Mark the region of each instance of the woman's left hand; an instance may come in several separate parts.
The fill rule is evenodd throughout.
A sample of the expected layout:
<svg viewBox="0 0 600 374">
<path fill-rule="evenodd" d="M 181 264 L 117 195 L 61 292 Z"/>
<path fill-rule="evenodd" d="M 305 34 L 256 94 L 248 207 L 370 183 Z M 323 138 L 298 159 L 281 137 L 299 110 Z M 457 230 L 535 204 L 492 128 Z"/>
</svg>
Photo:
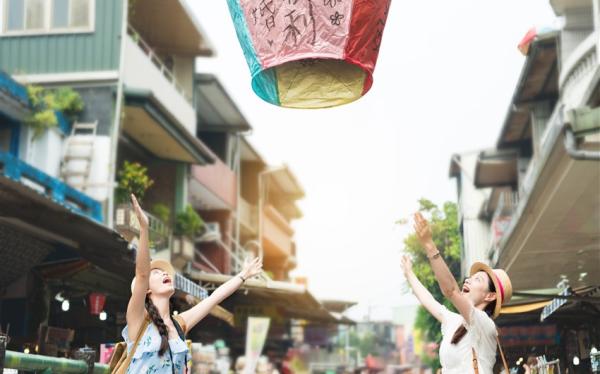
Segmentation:
<svg viewBox="0 0 600 374">
<path fill-rule="evenodd" d="M 431 228 L 428 221 L 424 218 L 420 212 L 416 212 L 414 216 L 414 229 L 418 239 L 422 246 L 426 249 L 434 245 L 432 238 L 432 233 Z"/>
<path fill-rule="evenodd" d="M 263 264 L 262 262 L 262 258 L 258 257 L 256 257 L 250 262 L 245 264 L 244 268 L 241 273 L 245 280 L 253 277 L 261 273 Z"/>
</svg>

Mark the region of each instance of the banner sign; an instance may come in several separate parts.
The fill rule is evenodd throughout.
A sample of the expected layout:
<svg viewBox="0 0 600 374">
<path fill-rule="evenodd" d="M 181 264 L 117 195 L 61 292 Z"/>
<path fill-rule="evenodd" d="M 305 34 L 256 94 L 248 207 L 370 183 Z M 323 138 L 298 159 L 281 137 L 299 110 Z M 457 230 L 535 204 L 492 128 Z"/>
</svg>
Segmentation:
<svg viewBox="0 0 600 374">
<path fill-rule="evenodd" d="M 256 367 L 264 346 L 269 328 L 270 322 L 270 318 L 254 317 L 248 317 L 246 340 L 246 345 L 245 356 L 246 362 L 244 370 L 244 373 L 249 374 L 255 373 Z"/>
<path fill-rule="evenodd" d="M 544 307 L 541 314 L 540 318 L 540 322 L 542 322 L 562 306 L 567 303 L 568 300 L 563 298 L 556 298 L 549 304 Z M 571 295 L 570 288 L 566 288 L 560 292 L 558 296 L 567 296 Z"/>
</svg>

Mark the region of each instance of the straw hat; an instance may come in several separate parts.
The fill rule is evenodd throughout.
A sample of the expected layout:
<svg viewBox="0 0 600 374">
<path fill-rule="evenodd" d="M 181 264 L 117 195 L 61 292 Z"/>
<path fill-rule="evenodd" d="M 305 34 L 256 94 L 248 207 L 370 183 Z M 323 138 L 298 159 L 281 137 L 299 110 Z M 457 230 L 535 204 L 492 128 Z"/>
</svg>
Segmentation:
<svg viewBox="0 0 600 374">
<path fill-rule="evenodd" d="M 168 273 L 173 283 L 174 281 L 175 283 L 175 276 L 176 272 L 172 265 L 167 261 L 165 260 L 159 259 L 155 259 L 157 260 L 152 260 L 150 265 L 150 269 L 158 269 Z M 135 277 L 134 277 L 131 283 L 131 292 L 133 293 L 135 282 Z"/>
<path fill-rule="evenodd" d="M 495 319 L 500 313 L 502 306 L 510 301 L 513 291 L 512 284 L 508 275 L 503 269 L 493 269 L 489 266 L 480 262 L 475 262 L 470 269 L 470 276 L 480 271 L 483 271 L 487 273 L 495 286 L 497 296 L 497 300 L 494 312 L 492 318 Z"/>
</svg>

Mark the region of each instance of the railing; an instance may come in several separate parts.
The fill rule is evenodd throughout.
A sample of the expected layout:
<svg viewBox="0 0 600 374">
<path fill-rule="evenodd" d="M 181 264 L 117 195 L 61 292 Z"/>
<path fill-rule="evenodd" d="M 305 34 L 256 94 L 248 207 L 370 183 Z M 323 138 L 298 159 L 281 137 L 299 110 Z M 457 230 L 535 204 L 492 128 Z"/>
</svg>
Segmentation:
<svg viewBox="0 0 600 374">
<path fill-rule="evenodd" d="M 152 62 L 159 70 L 163 75 L 188 102 L 188 103 L 192 104 L 192 100 L 182 87 L 177 81 L 173 73 L 165 64 L 156 54 L 152 48 L 143 40 L 138 32 L 130 25 L 127 26 L 128 33 L 141 50 L 147 55 Z"/>
<path fill-rule="evenodd" d="M 99 222 L 103 221 L 102 207 L 100 203 L 90 197 L 28 164 L 9 153 L 0 151 L 0 174 L 15 181 L 28 185 L 44 194 L 55 202 L 66 207 L 75 212 L 89 217 Z"/>
<path fill-rule="evenodd" d="M 29 106 L 29 101 L 28 94 L 26 88 L 15 81 L 7 74 L 1 71 L 0 72 L 0 90 L 6 91 L 19 101 L 25 106 Z"/>
<path fill-rule="evenodd" d="M 80 373 L 109 374 L 109 369 L 108 365 L 95 363 L 92 370 L 89 369 L 88 365 L 85 361 L 37 355 L 11 351 L 5 351 L 4 368 L 9 369 L 13 369 L 25 371 L 41 371 L 45 374 L 58 373 Z"/>
<path fill-rule="evenodd" d="M 248 229 L 253 232 L 256 233 L 258 226 L 258 214 L 257 207 L 252 205 L 242 198 L 238 199 L 239 207 L 239 215 L 240 215 L 239 219 L 241 223 Z"/>
<path fill-rule="evenodd" d="M 169 227 L 161 220 L 148 212 L 145 212 L 149 222 L 148 229 L 151 245 L 154 249 L 159 250 L 168 248 L 171 234 Z M 140 231 L 139 223 L 132 207 L 126 204 L 118 205 L 115 211 L 115 228 L 123 235 L 126 231 L 135 236 L 139 235 Z"/>
<path fill-rule="evenodd" d="M 518 192 L 502 192 L 492 218 L 491 225 L 490 248 L 490 252 L 493 256 L 497 256 L 499 254 L 500 244 L 508 231 L 512 222 L 515 213 L 519 204 L 519 196 Z"/>
</svg>

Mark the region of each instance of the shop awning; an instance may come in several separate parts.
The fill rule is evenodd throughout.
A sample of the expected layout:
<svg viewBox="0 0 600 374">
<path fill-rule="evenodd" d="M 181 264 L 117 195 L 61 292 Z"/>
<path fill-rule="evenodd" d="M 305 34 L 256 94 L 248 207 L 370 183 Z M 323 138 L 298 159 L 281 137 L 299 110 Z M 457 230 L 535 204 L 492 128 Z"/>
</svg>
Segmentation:
<svg viewBox="0 0 600 374">
<path fill-rule="evenodd" d="M 251 126 L 240 111 L 240 110 L 219 81 L 216 76 L 209 74 L 197 74 L 195 80 L 195 95 L 196 109 L 198 121 L 198 131 L 242 132 L 251 130 Z"/>
<path fill-rule="evenodd" d="M 558 65 L 557 48 L 559 32 L 551 31 L 542 34 L 536 35 L 535 40 L 531 42 L 526 60 L 523 67 L 506 116 L 497 145 L 498 149 L 514 147 L 531 139 L 530 112 L 529 107 L 531 103 L 544 100 L 553 101 L 558 98 Z"/>
<path fill-rule="evenodd" d="M 212 151 L 193 134 L 180 124 L 169 116 L 150 90 L 125 88 L 125 118 L 122 131 L 159 158 L 202 165 L 213 163 L 216 158 Z"/>
<path fill-rule="evenodd" d="M 474 183 L 477 188 L 508 186 L 517 185 L 518 171 L 517 167 L 518 155 L 517 151 L 508 151 L 488 150 L 480 153 L 476 164 L 475 173 L 475 178 Z"/>
<path fill-rule="evenodd" d="M 65 245 L 71 248 L 83 257 L 104 269 L 118 274 L 133 275 L 133 264 L 132 253 L 128 248 L 128 243 L 122 238 L 120 234 L 101 223 L 87 216 L 73 212 L 67 207 L 57 203 L 47 195 L 28 186 L 5 177 L 0 177 L 0 217 L 14 226 L 40 240 L 50 243 Z"/>
<path fill-rule="evenodd" d="M 350 323 L 342 319 L 338 319 L 325 309 L 321 303 L 315 299 L 313 295 L 305 289 L 305 287 L 284 282 L 274 281 L 268 281 L 251 279 L 245 282 L 244 286 L 238 290 L 235 294 L 225 302 L 233 307 L 248 306 L 268 306 L 277 310 L 277 312 L 281 317 L 289 319 L 304 319 L 312 322 L 341 324 L 339 323 Z M 192 271 L 190 275 L 195 280 L 199 281 L 202 286 L 209 288 L 225 283 L 234 276 L 221 274 L 205 273 L 197 271 Z"/>
</svg>

